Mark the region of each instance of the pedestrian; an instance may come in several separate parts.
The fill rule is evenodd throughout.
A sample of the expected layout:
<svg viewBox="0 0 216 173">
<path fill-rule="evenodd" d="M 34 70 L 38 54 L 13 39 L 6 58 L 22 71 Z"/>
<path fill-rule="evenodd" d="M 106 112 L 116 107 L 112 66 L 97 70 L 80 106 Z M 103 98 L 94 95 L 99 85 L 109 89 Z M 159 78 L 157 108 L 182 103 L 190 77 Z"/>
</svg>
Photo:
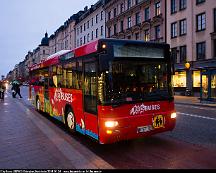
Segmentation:
<svg viewBox="0 0 216 173">
<path fill-rule="evenodd" d="M 4 93 L 6 88 L 5 87 L 3 82 L 1 80 L 0 82 L 0 99 L 4 100 Z"/>
<path fill-rule="evenodd" d="M 22 97 L 20 93 L 20 84 L 16 84 L 16 85 L 15 89 L 16 87 L 15 92 L 15 97 L 16 99 L 16 94 L 18 94 L 21 99 Z"/>
</svg>

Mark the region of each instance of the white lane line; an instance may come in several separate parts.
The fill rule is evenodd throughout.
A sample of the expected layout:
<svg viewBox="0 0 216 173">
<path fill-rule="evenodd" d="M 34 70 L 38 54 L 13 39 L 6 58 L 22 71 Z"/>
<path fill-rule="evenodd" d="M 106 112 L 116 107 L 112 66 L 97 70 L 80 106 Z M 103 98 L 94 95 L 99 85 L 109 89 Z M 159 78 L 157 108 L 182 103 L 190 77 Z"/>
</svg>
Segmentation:
<svg viewBox="0 0 216 173">
<path fill-rule="evenodd" d="M 177 106 L 187 107 L 199 109 L 204 110 L 216 110 L 216 106 L 215 108 L 204 107 L 200 107 L 194 106 L 183 105 L 176 103 Z"/>
<path fill-rule="evenodd" d="M 193 117 L 206 119 L 211 120 L 215 120 L 216 122 L 216 118 L 207 117 L 203 116 L 195 115 L 196 114 L 191 114 L 179 112 L 176 113 L 179 114 L 190 116 Z"/>
</svg>

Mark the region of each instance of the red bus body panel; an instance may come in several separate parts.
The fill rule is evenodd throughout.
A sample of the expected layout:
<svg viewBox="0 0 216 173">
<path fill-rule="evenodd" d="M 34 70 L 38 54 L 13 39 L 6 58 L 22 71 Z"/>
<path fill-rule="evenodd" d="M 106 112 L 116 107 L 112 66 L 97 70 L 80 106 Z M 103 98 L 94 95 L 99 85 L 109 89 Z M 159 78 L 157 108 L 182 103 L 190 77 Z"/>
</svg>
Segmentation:
<svg viewBox="0 0 216 173">
<path fill-rule="evenodd" d="M 124 105 L 114 108 L 111 106 L 98 106 L 99 122 L 100 126 L 99 127 L 100 143 L 111 143 L 123 140 L 138 138 L 151 135 L 157 133 L 165 131 L 171 130 L 175 127 L 176 119 L 171 119 L 170 117 L 171 113 L 175 112 L 174 107 L 174 102 L 162 101 L 157 101 L 153 102 L 147 102 L 134 104 L 130 104 Z M 164 126 L 147 132 L 137 133 L 137 127 L 150 126 L 153 124 L 153 117 L 161 114 L 164 118 Z M 118 126 L 114 128 L 109 128 L 105 127 L 105 121 L 112 120 L 118 121 Z M 105 130 L 112 130 L 113 134 L 107 134 Z"/>
</svg>

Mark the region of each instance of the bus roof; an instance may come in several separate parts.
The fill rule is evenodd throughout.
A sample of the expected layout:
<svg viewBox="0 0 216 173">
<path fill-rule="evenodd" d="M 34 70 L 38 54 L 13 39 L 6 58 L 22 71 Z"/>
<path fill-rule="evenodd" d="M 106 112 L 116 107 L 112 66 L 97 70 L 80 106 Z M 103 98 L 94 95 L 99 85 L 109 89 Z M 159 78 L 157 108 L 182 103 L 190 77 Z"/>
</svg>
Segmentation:
<svg viewBox="0 0 216 173">
<path fill-rule="evenodd" d="M 29 68 L 30 71 L 42 68 L 59 63 L 60 57 L 70 52 L 74 53 L 72 57 L 78 57 L 90 54 L 96 52 L 97 52 L 99 42 L 110 42 L 122 44 L 126 43 L 129 44 L 137 44 L 150 45 L 160 47 L 169 48 L 169 44 L 165 43 L 151 42 L 147 42 L 139 40 L 130 40 L 120 39 L 106 38 L 102 38 L 104 39 L 99 39 L 95 41 L 89 43 L 79 47 L 72 50 L 62 50 L 53 54 L 49 56 L 43 61 L 37 64 L 35 64 Z"/>
</svg>

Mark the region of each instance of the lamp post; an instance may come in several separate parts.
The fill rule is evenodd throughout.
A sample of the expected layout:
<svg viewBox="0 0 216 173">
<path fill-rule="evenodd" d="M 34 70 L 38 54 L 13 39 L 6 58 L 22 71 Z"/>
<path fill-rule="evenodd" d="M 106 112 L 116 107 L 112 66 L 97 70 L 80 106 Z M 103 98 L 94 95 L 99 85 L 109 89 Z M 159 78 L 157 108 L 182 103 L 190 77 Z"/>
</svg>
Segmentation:
<svg viewBox="0 0 216 173">
<path fill-rule="evenodd" d="M 186 69 L 186 90 L 185 95 L 190 96 L 191 94 L 190 80 L 191 76 L 190 77 L 191 73 L 190 75 L 190 69 L 191 65 L 187 60 L 184 65 Z"/>
</svg>

